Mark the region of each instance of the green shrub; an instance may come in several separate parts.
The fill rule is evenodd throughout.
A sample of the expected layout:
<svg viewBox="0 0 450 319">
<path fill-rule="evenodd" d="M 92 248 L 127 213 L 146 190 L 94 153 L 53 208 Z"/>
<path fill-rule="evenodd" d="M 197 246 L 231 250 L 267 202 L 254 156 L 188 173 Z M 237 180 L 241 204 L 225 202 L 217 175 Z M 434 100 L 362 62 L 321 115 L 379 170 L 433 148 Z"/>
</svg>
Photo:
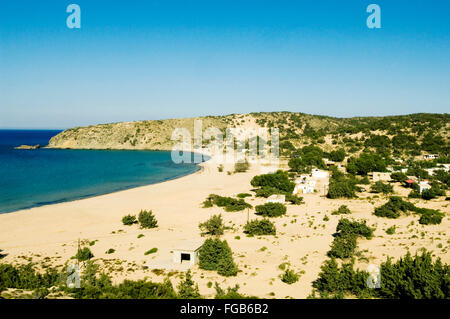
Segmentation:
<svg viewBox="0 0 450 319">
<path fill-rule="evenodd" d="M 290 194 L 286 194 L 286 201 L 287 201 L 294 205 L 299 205 L 304 203 L 303 201 L 303 197 L 300 197 L 296 195 Z"/>
<path fill-rule="evenodd" d="M 198 286 L 192 279 L 191 272 L 189 269 L 186 273 L 185 278 L 183 281 L 181 281 L 177 287 L 179 297 L 183 299 L 197 299 L 201 298 L 201 297 Z"/>
<path fill-rule="evenodd" d="M 299 277 L 293 270 L 287 269 L 283 274 L 281 278 L 282 282 L 289 284 L 292 284 L 298 281 Z"/>
<path fill-rule="evenodd" d="M 219 236 L 219 235 L 223 235 L 225 226 L 224 228 L 222 217 L 219 213 L 219 215 L 213 215 L 210 219 L 203 223 L 200 223 L 199 226 L 200 230 L 202 230 L 204 234 Z"/>
<path fill-rule="evenodd" d="M 132 225 L 139 222 L 137 220 L 136 217 L 137 216 L 132 215 L 127 215 L 122 218 L 122 223 L 125 225 Z"/>
<path fill-rule="evenodd" d="M 389 184 L 385 183 L 384 183 L 381 181 L 377 181 L 373 186 L 372 184 L 371 191 L 373 193 L 379 193 L 388 194 L 393 192 L 393 186 Z"/>
<path fill-rule="evenodd" d="M 253 296 L 247 296 L 243 295 L 238 292 L 240 286 L 236 284 L 234 288 L 232 288 L 228 287 L 226 292 L 221 288 L 217 282 L 215 284 L 215 288 L 216 292 L 215 299 L 257 299 L 257 297 Z"/>
<path fill-rule="evenodd" d="M 295 184 L 289 180 L 289 177 L 287 173 L 280 170 L 275 173 L 258 175 L 253 177 L 251 181 L 251 186 L 256 187 L 270 189 L 277 191 L 273 194 L 277 193 L 281 194 L 290 193 L 294 190 Z"/>
<path fill-rule="evenodd" d="M 250 235 L 260 236 L 261 235 L 275 235 L 276 233 L 276 229 L 273 223 L 271 222 L 267 219 L 262 219 L 264 220 L 253 220 L 247 223 L 244 228 L 244 232 Z"/>
<path fill-rule="evenodd" d="M 373 229 L 367 226 L 367 225 L 365 220 L 361 221 L 353 221 L 346 219 L 342 218 L 338 223 L 337 228 L 336 226 L 336 231 L 342 234 L 353 234 L 357 236 L 365 237 L 367 239 L 371 239 L 373 235 Z"/>
<path fill-rule="evenodd" d="M 261 215 L 265 217 L 276 217 L 284 215 L 286 212 L 286 206 L 280 203 L 267 203 L 263 205 L 259 205 L 255 206 L 256 214 Z"/>
<path fill-rule="evenodd" d="M 432 187 L 422 192 L 421 197 L 426 200 L 428 200 L 436 198 L 440 196 L 445 196 L 445 191 L 441 189 L 437 186 L 432 186 Z"/>
<path fill-rule="evenodd" d="M 391 179 L 396 182 L 403 182 L 408 179 L 407 175 L 405 173 L 399 172 L 395 172 L 391 174 Z"/>
<path fill-rule="evenodd" d="M 345 205 L 341 205 L 339 208 L 331 213 L 333 215 L 350 214 L 351 214 L 351 212 L 349 208 Z"/>
<path fill-rule="evenodd" d="M 79 248 L 75 256 L 75 258 L 79 261 L 86 261 L 94 257 L 93 253 L 91 251 L 88 247 L 83 247 L 85 248 Z"/>
<path fill-rule="evenodd" d="M 234 276 L 237 272 L 237 268 L 233 261 L 232 252 L 226 241 L 222 241 L 217 238 L 207 238 L 199 251 L 199 268 L 207 270 L 217 270 L 219 274 L 226 276 Z"/>
<path fill-rule="evenodd" d="M 144 255 L 147 255 L 155 253 L 158 251 L 158 248 L 153 248 L 149 250 L 144 253 Z"/>
<path fill-rule="evenodd" d="M 342 258 L 347 258 L 352 257 L 355 250 L 357 246 L 357 239 L 356 235 L 352 234 L 338 234 L 334 239 L 331 245 L 331 248 L 327 255 L 330 257 L 339 258 L 344 259 Z"/>
<path fill-rule="evenodd" d="M 390 235 L 393 235 L 395 233 L 396 227 L 395 225 L 392 226 L 386 229 L 386 233 Z"/>
<path fill-rule="evenodd" d="M 418 209 L 417 212 L 421 214 L 421 216 L 418 223 L 427 225 L 432 224 L 440 224 L 445 214 L 444 214 L 437 210 L 422 208 L 424 209 Z"/>
<path fill-rule="evenodd" d="M 115 252 L 115 249 L 111 248 L 109 249 L 104 253 L 107 254 L 111 254 Z"/>
<path fill-rule="evenodd" d="M 215 205 L 219 207 L 223 207 L 225 211 L 230 212 L 242 211 L 243 210 L 247 208 L 251 208 L 252 206 L 244 201 L 242 198 L 238 199 L 233 198 L 229 197 L 225 197 L 213 194 L 210 194 L 204 202 L 202 207 L 211 207 Z"/>
<path fill-rule="evenodd" d="M 388 202 L 385 204 L 379 207 L 374 209 L 374 215 L 379 216 L 377 217 L 397 218 L 401 215 L 401 211 L 402 212 L 414 211 L 416 208 L 413 204 L 405 201 L 400 197 L 396 196 L 391 196 Z"/>
<path fill-rule="evenodd" d="M 240 173 L 245 172 L 249 169 L 250 165 L 247 161 L 243 162 L 239 162 L 235 163 L 234 170 L 235 173 Z"/>
<path fill-rule="evenodd" d="M 340 198 L 352 198 L 356 197 L 355 190 L 355 182 L 349 179 L 337 180 L 331 179 L 329 185 L 327 197 L 331 199 Z"/>
<path fill-rule="evenodd" d="M 158 227 L 157 222 L 157 221 L 151 210 L 149 211 L 143 210 L 139 213 L 138 218 L 138 220 L 142 228 L 154 228 Z"/>
<path fill-rule="evenodd" d="M 243 198 L 242 199 L 247 197 L 251 197 L 252 195 L 248 193 L 240 193 L 236 196 L 239 198 Z"/>
</svg>

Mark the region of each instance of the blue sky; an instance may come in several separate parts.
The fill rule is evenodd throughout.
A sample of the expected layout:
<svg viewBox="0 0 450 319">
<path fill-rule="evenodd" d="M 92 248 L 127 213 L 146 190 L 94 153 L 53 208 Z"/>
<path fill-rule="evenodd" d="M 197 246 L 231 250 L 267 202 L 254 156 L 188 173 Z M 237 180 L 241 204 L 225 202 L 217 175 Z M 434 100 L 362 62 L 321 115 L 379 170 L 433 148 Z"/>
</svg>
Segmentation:
<svg viewBox="0 0 450 319">
<path fill-rule="evenodd" d="M 362 0 L 328 1 L 200 0 L 126 1 L 70 0 L 41 1 L 1 0 L 0 5 L 0 127 L 19 128 L 62 128 L 100 123 L 264 111 L 294 111 L 343 117 L 400 114 L 423 112 L 448 113 L 450 108 L 450 1 L 394 1 Z M 371 2 L 381 6 L 382 29 L 368 29 L 366 25 L 366 8 Z M 69 29 L 66 25 L 66 6 L 76 2 L 81 8 L 81 29 Z"/>
</svg>

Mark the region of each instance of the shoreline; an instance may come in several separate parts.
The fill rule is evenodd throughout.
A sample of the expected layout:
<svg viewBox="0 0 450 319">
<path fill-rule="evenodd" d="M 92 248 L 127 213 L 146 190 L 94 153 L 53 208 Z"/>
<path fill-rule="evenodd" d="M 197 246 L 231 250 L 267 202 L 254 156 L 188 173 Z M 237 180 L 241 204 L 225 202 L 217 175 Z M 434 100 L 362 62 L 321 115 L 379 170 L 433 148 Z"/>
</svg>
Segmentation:
<svg viewBox="0 0 450 319">
<path fill-rule="evenodd" d="M 250 181 L 253 176 L 261 174 L 261 163 L 252 164 L 249 171 L 244 173 L 226 174 L 234 166 L 225 164 L 223 172 L 219 172 L 214 159 L 198 164 L 202 168 L 192 174 L 156 184 L 148 185 L 80 200 L 33 208 L 0 215 L 0 247 L 7 256 L 2 259 L 2 263 L 26 264 L 31 257 L 33 262 L 46 262 L 53 266 L 62 266 L 76 254 L 78 241 L 86 242 L 94 255 L 94 261 L 110 274 L 116 284 L 126 279 L 136 280 L 146 278 L 155 282 L 161 282 L 171 273 L 171 281 L 175 287 L 181 279 L 187 267 L 173 264 L 171 252 L 175 247 L 187 240 L 202 239 L 198 225 L 214 215 L 221 214 L 225 225 L 230 227 L 220 239 L 227 241 L 233 252 L 234 259 L 240 271 L 236 277 L 222 277 L 215 272 L 202 270 L 195 265 L 192 269 L 193 280 L 199 285 L 200 293 L 206 297 L 214 297 L 215 289 L 208 287 L 207 282 L 219 282 L 223 288 L 240 285 L 240 292 L 263 298 L 305 298 L 311 293 L 312 283 L 317 277 L 329 251 L 337 225 L 341 217 L 330 213 L 342 205 L 348 205 L 353 214 L 345 217 L 358 220 L 366 219 L 369 225 L 376 227 L 373 240 L 359 239 L 357 245 L 366 258 L 356 261 L 356 267 L 366 269 L 369 264 L 381 264 L 389 255 L 395 259 L 405 255 L 408 250 L 413 254 L 423 247 L 433 251 L 445 263 L 449 263 L 450 256 L 436 246 L 441 242 L 446 248 L 450 218 L 444 218 L 441 225 L 420 226 L 417 230 L 427 230 L 427 238 L 413 237 L 417 228 L 409 228 L 412 222 L 417 222 L 418 217 L 413 214 L 393 220 L 376 217 L 372 213 L 374 208 L 386 202 L 386 198 L 380 197 L 371 201 L 356 199 L 328 199 L 318 194 L 305 194 L 303 205 L 287 205 L 287 215 L 271 219 L 277 228 L 277 236 L 262 236 L 248 237 L 243 232 L 248 213 L 251 220 L 261 218 L 252 211 L 226 212 L 220 207 L 202 208 L 202 203 L 208 195 L 235 196 L 239 193 L 249 193 L 252 188 Z M 158 222 L 158 227 L 153 229 L 140 229 L 137 225 L 127 226 L 122 225 L 122 217 L 129 214 L 137 215 L 141 209 L 152 210 Z M 290 285 L 281 282 L 279 265 L 286 262 L 290 264 L 291 269 L 302 274 L 298 282 Z M 440 209 L 448 214 L 445 202 L 429 201 L 427 207 Z M 263 204 L 266 199 L 253 197 L 244 199 L 253 206 Z M 384 230 L 394 225 L 398 228 L 395 235 L 387 235 Z M 152 248 L 159 249 L 155 254 L 145 255 Z M 406 191 L 398 186 L 395 191 L 403 195 Z M 111 248 L 116 251 L 112 254 L 105 253 Z M 162 275 L 151 270 L 163 270 Z"/>
<path fill-rule="evenodd" d="M 109 191 L 96 193 L 85 195 L 77 196 L 73 196 L 69 198 L 65 198 L 49 202 L 41 202 L 17 209 L 10 210 L 0 211 L 0 215 L 7 214 L 11 214 L 22 211 L 30 210 L 34 208 L 42 207 L 81 200 L 92 198 L 124 191 L 136 188 L 162 183 L 173 180 L 182 178 L 189 175 L 195 174 L 202 170 L 201 164 L 213 158 L 209 155 L 198 152 L 197 153 L 204 155 L 203 161 L 200 163 L 194 163 L 196 168 L 194 171 L 180 174 L 173 177 L 166 178 L 159 181 L 146 184 L 126 186 L 116 189 Z M 76 151 L 81 150 L 90 151 L 88 150 L 99 151 L 134 151 L 138 152 L 142 151 L 155 152 L 170 152 L 167 150 L 144 150 L 134 149 L 136 150 L 120 149 L 117 150 L 113 149 L 91 149 L 53 148 L 45 146 L 44 147 L 40 147 L 40 149 L 69 150 L 74 150 Z M 36 149 L 25 149 L 28 151 L 33 151 Z M 25 150 L 16 148 L 14 149 L 21 150 Z M 193 156 L 195 152 L 191 152 Z"/>
</svg>

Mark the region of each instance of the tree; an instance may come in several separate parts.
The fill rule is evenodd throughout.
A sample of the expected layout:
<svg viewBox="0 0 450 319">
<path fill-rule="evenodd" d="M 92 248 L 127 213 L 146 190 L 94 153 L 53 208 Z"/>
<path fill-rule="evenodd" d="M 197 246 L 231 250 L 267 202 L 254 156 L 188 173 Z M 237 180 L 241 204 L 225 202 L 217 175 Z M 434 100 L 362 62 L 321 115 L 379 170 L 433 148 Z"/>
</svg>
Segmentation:
<svg viewBox="0 0 450 319">
<path fill-rule="evenodd" d="M 122 218 L 122 221 L 125 226 L 126 225 L 132 225 L 136 223 L 138 223 L 138 222 L 135 215 L 127 215 Z"/>
<path fill-rule="evenodd" d="M 157 221 L 151 210 L 150 211 L 142 210 L 141 210 L 138 216 L 138 220 L 142 228 L 155 228 L 159 225 L 157 225 Z"/>
<path fill-rule="evenodd" d="M 205 234 L 219 236 L 219 235 L 223 235 L 224 231 L 224 227 L 222 217 L 219 213 L 219 215 L 213 215 L 210 219 L 203 223 L 200 223 L 199 226 L 200 230 L 202 230 Z"/>
<path fill-rule="evenodd" d="M 238 269 L 233 260 L 232 253 L 231 249 L 226 241 L 222 241 L 216 237 L 215 239 L 209 238 L 203 244 L 199 251 L 199 268 L 207 270 L 217 270 L 219 275 L 228 276 L 233 276 L 237 274 Z"/>
<path fill-rule="evenodd" d="M 359 158 L 351 158 L 347 165 L 347 172 L 354 174 L 365 175 L 372 171 L 382 172 L 386 171 L 387 162 L 379 155 L 372 153 L 362 153 Z"/>
<path fill-rule="evenodd" d="M 276 229 L 273 223 L 271 222 L 267 219 L 264 219 L 260 220 L 254 220 L 250 221 L 246 224 L 243 231 L 249 235 L 254 235 L 258 236 L 265 235 L 275 235 L 276 233 Z"/>
<path fill-rule="evenodd" d="M 346 153 L 344 149 L 343 148 L 339 148 L 341 149 L 335 150 L 330 152 L 329 157 L 329 159 L 336 162 L 340 162 L 344 160 L 346 156 Z"/>
<path fill-rule="evenodd" d="M 393 186 L 389 184 L 385 183 L 382 182 L 382 181 L 378 181 L 374 183 L 371 188 L 371 192 L 375 193 L 379 193 L 388 194 L 393 192 Z"/>
<path fill-rule="evenodd" d="M 261 215 L 265 217 L 277 217 L 285 214 L 286 212 L 286 206 L 280 203 L 267 203 L 263 205 L 259 205 L 255 206 L 256 214 Z"/>
<path fill-rule="evenodd" d="M 295 184 L 289 180 L 289 177 L 287 173 L 280 170 L 275 173 L 264 174 L 260 175 L 254 176 L 251 181 L 251 185 L 254 187 L 261 187 L 259 188 L 269 187 L 282 193 L 290 193 L 294 190 Z"/>
<path fill-rule="evenodd" d="M 181 281 L 177 287 L 180 298 L 185 299 L 197 299 L 201 298 L 201 297 L 198 286 L 192 279 L 191 272 L 192 271 L 188 270 L 185 276 L 185 280 Z"/>
</svg>

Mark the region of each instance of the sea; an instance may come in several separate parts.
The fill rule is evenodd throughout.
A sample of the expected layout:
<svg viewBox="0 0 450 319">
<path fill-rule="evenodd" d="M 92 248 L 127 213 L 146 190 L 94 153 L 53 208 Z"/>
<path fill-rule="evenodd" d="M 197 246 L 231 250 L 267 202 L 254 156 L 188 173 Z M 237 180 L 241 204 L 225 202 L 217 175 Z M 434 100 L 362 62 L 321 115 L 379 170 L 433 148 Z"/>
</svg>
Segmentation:
<svg viewBox="0 0 450 319">
<path fill-rule="evenodd" d="M 22 145 L 47 145 L 51 137 L 61 132 L 60 130 L 0 130 L 0 213 L 7 213 L 39 206 L 75 200 L 165 181 L 188 175 L 200 169 L 198 165 L 189 163 L 175 164 L 171 159 L 171 151 L 91 150 L 77 150 L 40 148 L 33 150 L 21 150 L 13 148 Z"/>
</svg>

